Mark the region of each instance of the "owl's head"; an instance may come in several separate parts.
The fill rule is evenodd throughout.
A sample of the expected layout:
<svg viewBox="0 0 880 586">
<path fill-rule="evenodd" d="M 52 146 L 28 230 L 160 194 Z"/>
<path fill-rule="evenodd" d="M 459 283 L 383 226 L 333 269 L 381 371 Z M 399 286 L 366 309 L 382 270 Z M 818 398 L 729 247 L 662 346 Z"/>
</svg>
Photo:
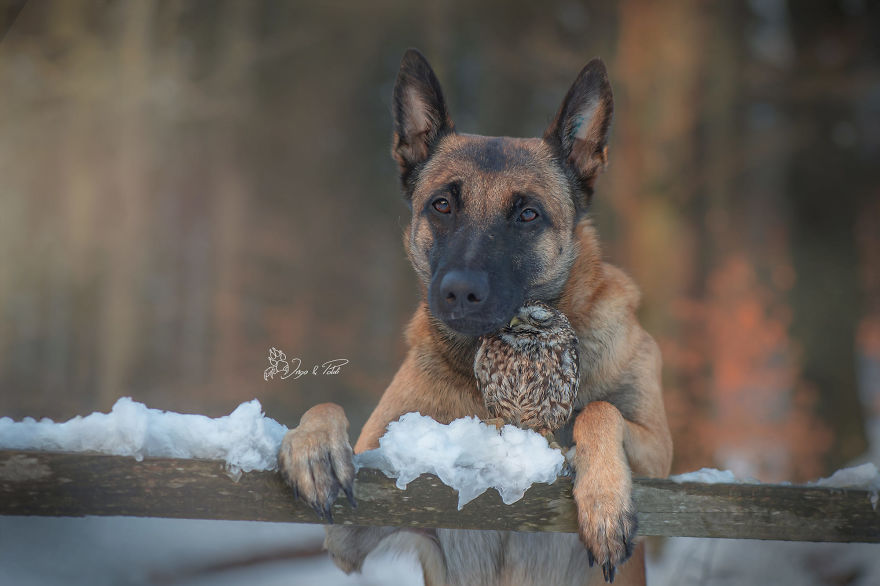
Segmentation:
<svg viewBox="0 0 880 586">
<path fill-rule="evenodd" d="M 542 302 L 534 301 L 528 301 L 520 308 L 510 322 L 506 329 L 515 335 L 525 335 L 532 336 L 544 333 L 568 330 L 572 327 L 563 313 Z"/>
</svg>

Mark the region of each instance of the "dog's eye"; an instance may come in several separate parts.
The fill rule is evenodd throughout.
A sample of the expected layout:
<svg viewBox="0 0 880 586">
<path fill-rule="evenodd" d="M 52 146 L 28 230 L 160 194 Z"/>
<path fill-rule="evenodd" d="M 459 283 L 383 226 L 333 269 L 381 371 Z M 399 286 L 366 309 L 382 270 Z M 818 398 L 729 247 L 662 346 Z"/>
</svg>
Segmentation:
<svg viewBox="0 0 880 586">
<path fill-rule="evenodd" d="M 538 218 L 538 212 L 531 208 L 527 208 L 521 212 L 519 216 L 519 220 L 523 222 L 530 222 Z"/>
<path fill-rule="evenodd" d="M 432 206 L 433 206 L 435 210 L 443 214 L 447 214 L 451 212 L 451 207 L 449 201 L 444 198 L 438 198 L 432 202 Z"/>
</svg>

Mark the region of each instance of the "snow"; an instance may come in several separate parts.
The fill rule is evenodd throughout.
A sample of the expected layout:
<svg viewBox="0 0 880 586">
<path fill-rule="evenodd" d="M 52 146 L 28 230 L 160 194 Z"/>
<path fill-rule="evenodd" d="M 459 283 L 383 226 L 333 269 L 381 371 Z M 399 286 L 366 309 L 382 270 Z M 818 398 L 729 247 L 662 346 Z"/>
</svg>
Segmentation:
<svg viewBox="0 0 880 586">
<path fill-rule="evenodd" d="M 880 471 L 874 463 L 866 463 L 861 465 L 842 469 L 837 471 L 830 477 L 807 483 L 808 486 L 817 486 L 835 488 L 844 488 L 866 490 L 870 492 L 871 503 L 875 511 L 880 501 Z M 703 468 L 697 471 L 671 476 L 668 479 L 678 483 L 725 483 L 730 484 L 739 483 L 754 484 L 759 482 L 753 479 L 739 479 L 730 470 L 720 470 L 709 468 Z"/>
<path fill-rule="evenodd" d="M 75 452 L 92 451 L 141 459 L 148 457 L 192 458 L 224 460 L 233 478 L 242 472 L 276 469 L 279 447 L 287 427 L 264 415 L 258 399 L 243 403 L 227 416 L 211 418 L 202 415 L 182 414 L 153 409 L 126 397 L 118 400 L 110 412 L 78 416 L 64 423 L 28 418 L 16 423 L 11 418 L 0 418 L 0 448 Z M 423 473 L 434 474 L 459 492 L 459 508 L 491 487 L 497 488 L 506 504 L 518 501 L 533 482 L 552 483 L 562 470 L 563 458 L 559 451 L 550 448 L 543 436 L 507 425 L 501 432 L 473 417 L 460 419 L 446 426 L 418 413 L 411 413 L 390 424 L 386 435 L 380 439 L 380 448 L 357 456 L 355 462 L 358 467 L 374 467 L 395 478 L 400 489 Z"/>
<path fill-rule="evenodd" d="M 866 463 L 861 465 L 842 469 L 837 471 L 830 477 L 807 483 L 808 486 L 817 486 L 835 488 L 845 488 L 865 490 L 869 491 L 872 505 L 876 511 L 880 495 L 880 471 L 874 463 Z M 703 468 L 696 471 L 670 476 L 669 479 L 678 483 L 700 483 L 755 484 L 759 482 L 754 479 L 739 479 L 731 470 L 720 470 L 709 468 Z M 782 483 L 787 485 L 791 483 Z"/>
<path fill-rule="evenodd" d="M 729 470 L 720 470 L 709 468 L 703 468 L 699 470 L 672 476 L 668 479 L 678 483 L 705 483 L 709 484 L 722 483 L 728 484 L 741 483 L 751 483 L 754 481 L 745 481 L 737 478 L 733 472 Z"/>
<path fill-rule="evenodd" d="M 260 403 L 256 399 L 239 405 L 230 415 L 217 418 L 151 409 L 124 396 L 115 403 L 110 413 L 93 413 L 84 417 L 78 416 L 63 423 L 56 423 L 47 418 L 37 421 L 30 417 L 16 423 L 8 417 L 0 418 L 0 448 L 79 452 L 88 451 L 134 457 L 138 460 L 149 457 L 192 458 L 224 460 L 233 478 L 243 471 L 270 470 L 276 468 L 278 448 L 287 428 L 278 422 L 263 415 Z"/>
<path fill-rule="evenodd" d="M 287 427 L 264 415 L 258 399 L 242 403 L 231 414 L 218 418 L 161 411 L 124 397 L 117 401 L 110 412 L 78 416 L 64 423 L 28 418 L 16 423 L 9 418 L 0 418 L 0 448 L 79 452 L 90 451 L 134 457 L 139 460 L 148 457 L 194 458 L 223 460 L 234 477 L 243 472 L 276 469 L 278 449 Z M 559 450 L 551 449 L 543 437 L 533 432 L 507 425 L 500 431 L 474 417 L 461 418 L 445 425 L 418 413 L 408 413 L 390 424 L 377 449 L 355 456 L 355 466 L 376 468 L 396 480 L 400 489 L 422 474 L 434 474 L 459 493 L 459 509 L 490 488 L 496 488 L 507 505 L 519 500 L 534 482 L 552 483 L 563 470 L 564 458 Z M 857 488 L 871 491 L 871 501 L 876 509 L 880 495 L 880 472 L 873 463 L 837 471 L 834 475 L 811 484 L 824 487 Z M 738 479 L 730 470 L 703 469 L 670 477 L 676 483 L 753 483 L 757 481 Z"/>
<path fill-rule="evenodd" d="M 872 489 L 877 490 L 880 486 L 880 471 L 874 463 L 866 463 L 861 465 L 842 469 L 837 471 L 827 478 L 823 478 L 811 483 L 818 486 L 838 488 L 845 488 Z"/>
<path fill-rule="evenodd" d="M 861 465 L 842 469 L 837 471 L 827 478 L 823 478 L 808 484 L 825 487 L 869 490 L 872 507 L 877 510 L 878 501 L 880 501 L 880 471 L 875 464 L 870 462 Z"/>
<path fill-rule="evenodd" d="M 533 483 L 553 483 L 562 471 L 564 458 L 560 451 L 550 448 L 545 438 L 534 432 L 507 425 L 500 431 L 474 417 L 466 417 L 444 425 L 418 413 L 409 413 L 389 425 L 386 434 L 379 440 L 380 448 L 359 455 L 356 459 L 357 466 L 377 468 L 390 477 L 396 478 L 398 488 L 404 489 L 408 483 L 424 473 L 433 474 L 459 492 L 459 509 L 491 487 L 497 489 L 504 503 L 510 504 L 520 499 Z"/>
</svg>

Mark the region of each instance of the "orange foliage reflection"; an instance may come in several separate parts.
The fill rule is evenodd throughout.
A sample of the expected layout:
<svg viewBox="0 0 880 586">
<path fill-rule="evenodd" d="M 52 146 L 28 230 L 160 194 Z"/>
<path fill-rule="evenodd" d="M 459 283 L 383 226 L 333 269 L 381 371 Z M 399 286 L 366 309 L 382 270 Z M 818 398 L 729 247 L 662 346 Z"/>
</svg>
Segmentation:
<svg viewBox="0 0 880 586">
<path fill-rule="evenodd" d="M 690 469 L 711 463 L 732 469 L 739 475 L 756 477 L 766 481 L 815 477 L 822 473 L 821 459 L 832 443 L 832 433 L 815 414 L 817 391 L 798 380 L 797 349 L 788 336 L 790 312 L 777 293 L 759 282 L 755 270 L 743 255 L 733 254 L 726 258 L 709 278 L 706 299 L 684 299 L 673 304 L 674 317 L 682 324 L 683 331 L 680 337 L 661 340 L 667 366 L 674 381 L 667 390 L 667 402 L 676 437 L 677 465 L 680 469 Z"/>
</svg>

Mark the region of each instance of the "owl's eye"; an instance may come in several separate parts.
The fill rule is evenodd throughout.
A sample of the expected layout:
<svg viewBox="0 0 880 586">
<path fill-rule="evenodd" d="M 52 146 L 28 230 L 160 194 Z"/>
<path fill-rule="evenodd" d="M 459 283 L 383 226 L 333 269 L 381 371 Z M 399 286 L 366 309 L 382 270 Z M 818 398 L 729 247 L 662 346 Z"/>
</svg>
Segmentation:
<svg viewBox="0 0 880 586">
<path fill-rule="evenodd" d="M 530 312 L 530 317 L 535 321 L 539 323 L 547 322 L 551 317 L 551 313 L 542 308 L 537 308 Z"/>
</svg>

